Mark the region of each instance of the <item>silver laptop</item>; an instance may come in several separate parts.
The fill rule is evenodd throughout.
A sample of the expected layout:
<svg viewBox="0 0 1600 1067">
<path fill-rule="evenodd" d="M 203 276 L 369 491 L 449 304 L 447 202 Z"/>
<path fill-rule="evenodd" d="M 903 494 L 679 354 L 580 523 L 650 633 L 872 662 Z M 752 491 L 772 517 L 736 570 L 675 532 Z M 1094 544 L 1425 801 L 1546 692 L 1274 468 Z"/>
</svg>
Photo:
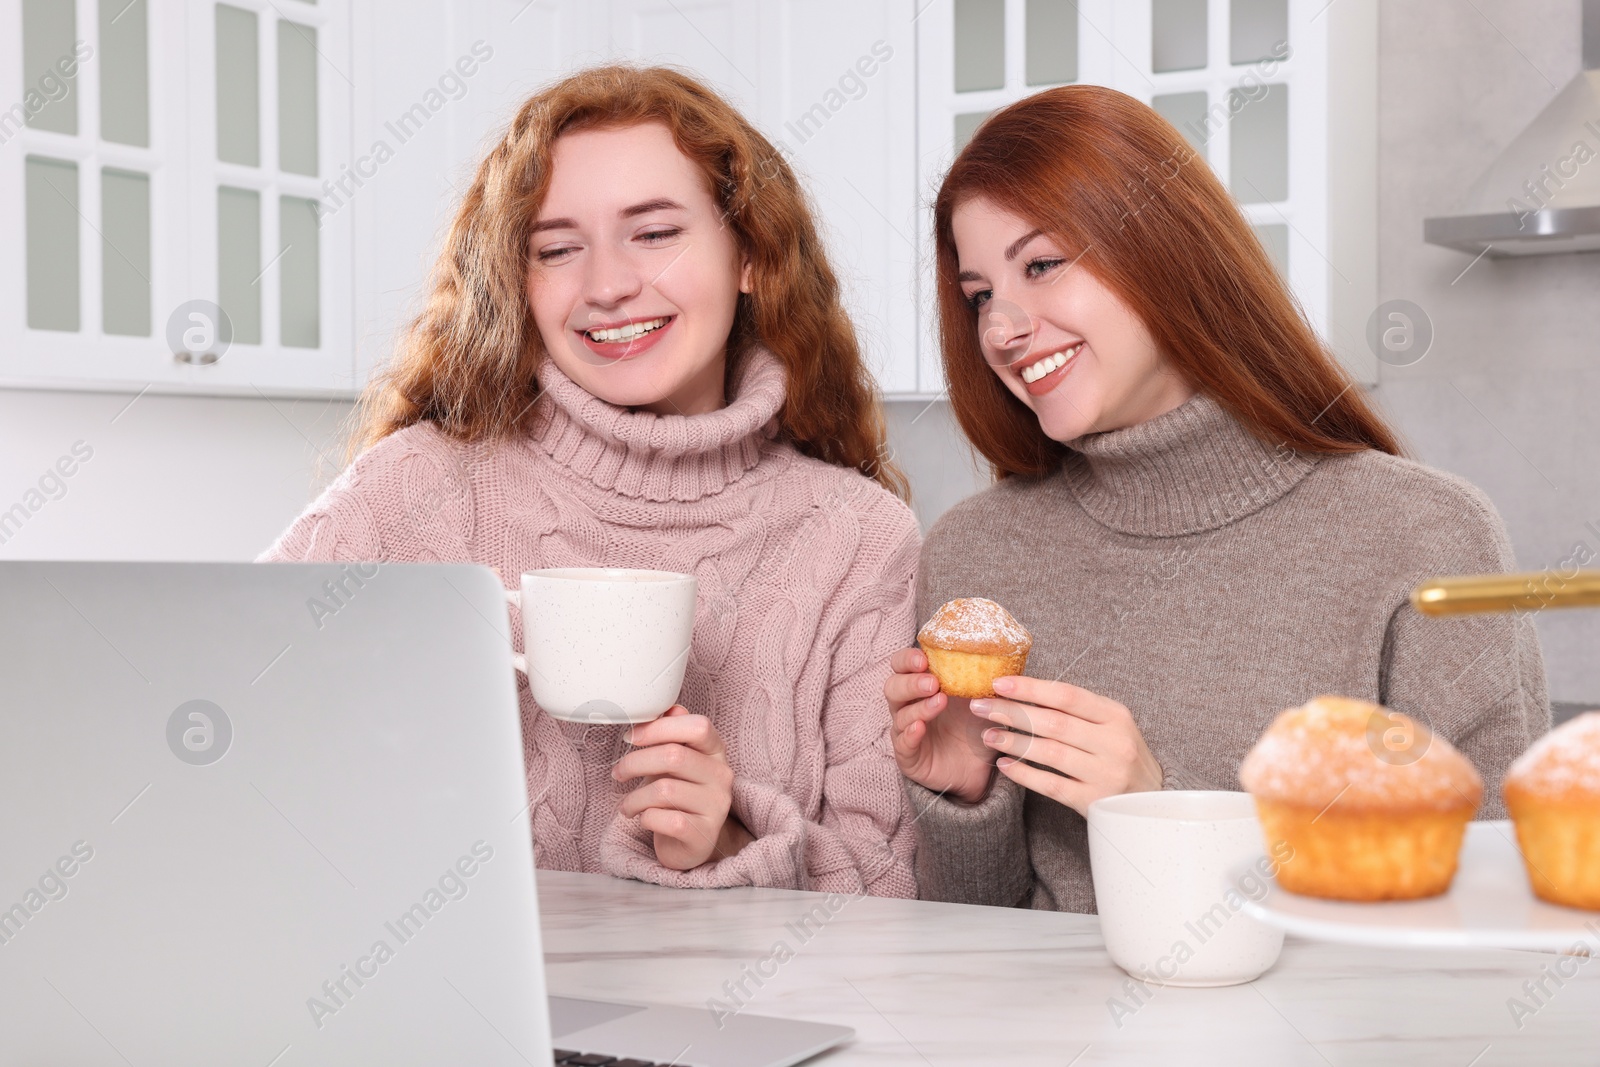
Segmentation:
<svg viewBox="0 0 1600 1067">
<path fill-rule="evenodd" d="M 271 565 L 0 562 L 0 1064 L 159 1065 L 551 1064 L 553 1054 L 587 1064 L 627 1061 L 712 1067 L 778 1067 L 799 1062 L 852 1036 L 848 1028 L 738 1015 L 719 1030 L 708 1011 L 547 997 L 517 709 L 502 588 L 490 570 L 464 565 Z"/>
</svg>

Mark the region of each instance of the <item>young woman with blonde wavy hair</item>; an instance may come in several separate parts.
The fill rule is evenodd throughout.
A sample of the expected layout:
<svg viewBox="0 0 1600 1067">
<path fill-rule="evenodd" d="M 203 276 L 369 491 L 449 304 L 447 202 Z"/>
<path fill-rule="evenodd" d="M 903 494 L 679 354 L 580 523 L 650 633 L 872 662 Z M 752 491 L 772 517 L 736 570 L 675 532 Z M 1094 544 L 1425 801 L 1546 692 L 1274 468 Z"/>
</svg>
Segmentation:
<svg viewBox="0 0 1600 1067">
<path fill-rule="evenodd" d="M 798 181 L 779 153 L 721 97 L 672 69 L 604 66 L 574 74 L 527 100 L 480 166 L 443 244 L 425 308 L 364 400 L 356 460 L 262 558 L 273 560 L 471 561 L 494 566 L 509 586 L 526 570 L 577 565 L 691 572 L 699 587 L 694 637 L 679 708 L 632 730 L 554 721 L 519 688 L 536 859 L 540 867 L 603 872 L 677 886 L 756 885 L 910 896 L 912 834 L 880 699 L 892 652 L 909 642 L 918 533 L 885 447 L 881 410 Z"/>
</svg>

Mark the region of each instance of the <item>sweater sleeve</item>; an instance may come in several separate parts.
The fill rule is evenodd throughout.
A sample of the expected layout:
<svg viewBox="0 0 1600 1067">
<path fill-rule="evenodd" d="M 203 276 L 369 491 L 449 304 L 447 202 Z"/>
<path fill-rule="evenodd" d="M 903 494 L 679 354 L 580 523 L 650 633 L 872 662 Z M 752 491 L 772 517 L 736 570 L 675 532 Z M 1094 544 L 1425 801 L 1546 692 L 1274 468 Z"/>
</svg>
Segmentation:
<svg viewBox="0 0 1600 1067">
<path fill-rule="evenodd" d="M 1422 616 L 1409 604 L 1409 590 L 1426 578 L 1457 574 L 1499 573 L 1515 570 L 1516 563 L 1506 530 L 1488 498 L 1473 487 L 1451 480 L 1457 491 L 1455 521 L 1439 525 L 1416 572 L 1408 576 L 1387 625 L 1380 671 L 1380 702 L 1429 725 L 1472 761 L 1485 782 L 1478 818 L 1495 819 L 1506 817 L 1500 786 L 1510 762 L 1550 726 L 1550 712 L 1542 658 L 1532 618 L 1525 614 L 1491 614 L 1436 618 Z"/>
<path fill-rule="evenodd" d="M 1030 864 L 1023 813 L 1026 790 L 1009 779 L 997 775 L 988 797 L 971 805 L 937 794 L 907 779 L 905 783 L 916 827 L 918 844 L 916 874 L 921 899 L 1024 908 L 1032 897 L 1035 878 Z"/>
<path fill-rule="evenodd" d="M 385 556 L 377 524 L 367 501 L 353 482 L 352 467 L 338 478 L 296 518 L 272 545 L 257 558 L 257 562 L 324 562 L 385 560 Z"/>
<path fill-rule="evenodd" d="M 1001 906 L 1025 906 L 1031 898 L 1035 879 L 1027 845 L 1024 815 L 1025 789 L 996 773 L 988 796 L 976 804 L 966 804 L 907 780 L 903 783 L 911 806 L 917 841 L 916 874 L 921 899 Z M 916 618 L 928 618 L 950 591 L 936 588 L 940 526 L 936 526 L 924 551 L 917 579 Z"/>
<path fill-rule="evenodd" d="M 455 561 L 471 559 L 472 498 L 467 463 L 460 450 L 426 423 L 398 431 L 361 453 L 256 561 L 261 562 L 336 562 L 345 561 L 424 562 Z"/>
<path fill-rule="evenodd" d="M 830 668 L 821 711 L 822 755 L 820 804 L 810 813 L 780 784 L 741 774 L 734 779 L 731 811 L 756 839 L 735 855 L 682 872 L 664 868 L 655 858 L 649 834 L 637 830 L 637 821 L 617 817 L 602 847 L 602 863 L 613 874 L 666 885 L 690 888 L 744 886 L 795 888 L 852 895 L 915 897 L 913 858 L 915 838 L 889 734 L 890 724 L 882 694 L 891 655 L 909 642 L 913 627 L 913 578 L 919 538 L 908 509 L 897 544 L 887 555 L 857 559 L 837 586 L 838 595 L 852 598 L 829 645 L 813 648 L 812 654 L 830 656 Z"/>
</svg>

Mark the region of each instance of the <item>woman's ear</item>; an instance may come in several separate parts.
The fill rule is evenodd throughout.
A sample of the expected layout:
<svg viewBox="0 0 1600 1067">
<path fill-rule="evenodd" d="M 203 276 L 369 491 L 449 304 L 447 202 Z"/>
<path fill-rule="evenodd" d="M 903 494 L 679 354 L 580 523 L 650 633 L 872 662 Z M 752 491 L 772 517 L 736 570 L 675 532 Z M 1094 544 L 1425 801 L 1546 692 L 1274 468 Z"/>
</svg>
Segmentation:
<svg viewBox="0 0 1600 1067">
<path fill-rule="evenodd" d="M 748 254 L 741 256 L 739 291 L 745 294 L 751 293 L 753 289 L 752 265 Z"/>
</svg>

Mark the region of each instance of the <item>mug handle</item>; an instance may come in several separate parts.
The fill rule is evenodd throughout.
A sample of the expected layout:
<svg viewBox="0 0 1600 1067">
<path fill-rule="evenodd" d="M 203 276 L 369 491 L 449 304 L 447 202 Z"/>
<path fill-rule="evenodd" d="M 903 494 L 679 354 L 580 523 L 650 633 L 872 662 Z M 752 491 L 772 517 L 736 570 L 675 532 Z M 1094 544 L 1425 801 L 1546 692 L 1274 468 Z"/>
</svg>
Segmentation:
<svg viewBox="0 0 1600 1067">
<path fill-rule="evenodd" d="M 522 595 L 519 589 L 506 589 L 504 592 L 510 607 L 520 613 L 522 609 Z M 513 650 L 512 663 L 516 670 L 525 676 L 529 674 L 525 654 Z"/>
</svg>

